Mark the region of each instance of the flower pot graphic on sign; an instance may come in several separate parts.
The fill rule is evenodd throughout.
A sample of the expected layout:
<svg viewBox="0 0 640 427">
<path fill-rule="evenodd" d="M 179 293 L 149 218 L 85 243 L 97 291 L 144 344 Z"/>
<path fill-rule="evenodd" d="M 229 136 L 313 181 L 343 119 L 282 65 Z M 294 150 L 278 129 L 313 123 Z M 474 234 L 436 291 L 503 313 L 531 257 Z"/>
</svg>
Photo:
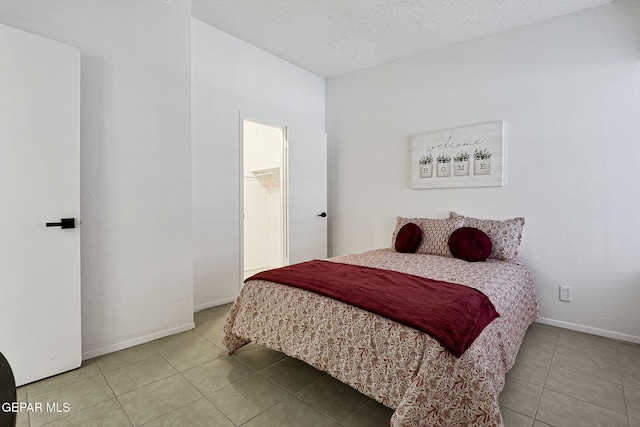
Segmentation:
<svg viewBox="0 0 640 427">
<path fill-rule="evenodd" d="M 419 161 L 419 178 L 431 178 L 433 175 L 433 157 L 430 153 L 429 155 L 424 156 L 423 155 Z"/>
<path fill-rule="evenodd" d="M 470 159 L 469 153 L 463 151 L 459 153 L 454 156 L 454 162 L 453 166 L 454 172 L 454 176 L 462 176 L 469 175 L 469 157 Z"/>
<path fill-rule="evenodd" d="M 451 174 L 451 156 L 444 154 L 440 154 L 437 158 L 437 177 L 449 177 Z"/>
<path fill-rule="evenodd" d="M 486 149 L 479 150 L 477 148 L 474 152 L 474 175 L 489 175 L 491 172 L 491 152 Z"/>
</svg>

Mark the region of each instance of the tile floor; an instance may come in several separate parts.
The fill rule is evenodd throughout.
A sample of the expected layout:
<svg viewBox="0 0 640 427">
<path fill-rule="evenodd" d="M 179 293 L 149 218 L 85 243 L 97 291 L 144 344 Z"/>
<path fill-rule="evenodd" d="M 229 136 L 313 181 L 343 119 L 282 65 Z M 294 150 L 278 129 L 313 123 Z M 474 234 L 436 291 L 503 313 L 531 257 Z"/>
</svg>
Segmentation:
<svg viewBox="0 0 640 427">
<path fill-rule="evenodd" d="M 229 357 L 222 348 L 220 336 L 229 305 L 196 313 L 196 329 L 87 361 L 79 369 L 19 388 L 18 399 L 24 402 L 58 402 L 61 412 L 35 412 L 19 414 L 17 426 L 187 426 L 255 427 L 318 426 L 370 427 L 388 426 L 392 411 L 331 377 L 299 361 L 252 343 Z M 533 324 L 527 333 L 515 366 L 508 374 L 505 389 L 499 396 L 506 427 L 556 426 L 640 427 L 640 346 L 537 324 Z M 62 403 L 68 403 L 70 410 L 66 413 Z"/>
</svg>

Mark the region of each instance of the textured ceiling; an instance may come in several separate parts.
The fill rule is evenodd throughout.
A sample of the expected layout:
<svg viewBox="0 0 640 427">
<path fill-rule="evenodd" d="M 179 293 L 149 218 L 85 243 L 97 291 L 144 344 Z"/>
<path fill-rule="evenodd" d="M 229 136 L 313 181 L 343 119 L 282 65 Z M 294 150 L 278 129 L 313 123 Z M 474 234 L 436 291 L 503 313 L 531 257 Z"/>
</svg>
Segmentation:
<svg viewBox="0 0 640 427">
<path fill-rule="evenodd" d="M 584 9 L 609 3 L 614 0 L 192 0 L 192 16 L 274 55 L 322 77 L 331 77 L 458 42 L 492 34 Z"/>
</svg>

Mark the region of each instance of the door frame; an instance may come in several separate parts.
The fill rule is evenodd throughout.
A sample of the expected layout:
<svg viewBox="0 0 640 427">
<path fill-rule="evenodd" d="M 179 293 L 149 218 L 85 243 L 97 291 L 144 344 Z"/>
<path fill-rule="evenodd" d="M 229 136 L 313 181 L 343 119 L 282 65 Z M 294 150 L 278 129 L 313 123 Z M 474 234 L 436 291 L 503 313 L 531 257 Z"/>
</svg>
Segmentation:
<svg viewBox="0 0 640 427">
<path fill-rule="evenodd" d="M 282 210 L 281 221 L 281 248 L 283 265 L 289 265 L 289 151 L 288 130 L 287 126 L 253 118 L 240 112 L 239 119 L 239 183 L 239 221 L 240 225 L 239 242 L 240 254 L 239 261 L 239 285 L 238 289 L 241 290 L 244 283 L 244 255 L 245 257 L 244 233 L 244 126 L 245 121 L 282 130 L 283 139 L 281 165 L 281 206 Z"/>
</svg>

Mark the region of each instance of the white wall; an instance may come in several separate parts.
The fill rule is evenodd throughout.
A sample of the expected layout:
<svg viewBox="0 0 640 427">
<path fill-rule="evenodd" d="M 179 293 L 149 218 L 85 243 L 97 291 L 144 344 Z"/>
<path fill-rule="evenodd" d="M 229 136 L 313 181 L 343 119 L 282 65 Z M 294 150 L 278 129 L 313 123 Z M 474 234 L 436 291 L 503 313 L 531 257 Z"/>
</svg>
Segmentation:
<svg viewBox="0 0 640 427">
<path fill-rule="evenodd" d="M 640 164 L 640 2 L 620 2 L 382 65 L 327 80 L 326 100 L 330 156 L 330 245 L 332 256 L 389 245 L 396 216 L 445 217 L 450 209 L 469 216 L 498 219 L 524 215 L 526 222 L 519 259 L 533 271 L 541 307 L 541 316 L 556 324 L 630 340 L 640 341 L 640 229 L 636 224 L 640 214 L 637 171 Z M 505 186 L 493 188 L 411 190 L 410 180 L 410 135 L 497 120 L 505 121 Z M 558 301 L 558 285 L 573 287 L 573 303 Z"/>
<path fill-rule="evenodd" d="M 286 126 L 290 131 L 290 145 L 295 144 L 293 135 L 299 135 L 304 131 L 324 132 L 324 80 L 237 39 L 194 18 L 192 22 L 192 150 L 194 253 L 194 301 L 196 310 L 230 301 L 238 294 L 240 282 L 240 143 L 241 113 L 244 118 L 275 126 Z"/>
<path fill-rule="evenodd" d="M 176 1 L 168 5 L 159 0 L 62 0 L 54 2 L 46 0 L 0 0 L 0 22 L 78 47 L 82 51 L 81 119 L 82 322 L 84 358 L 91 357 L 193 327 L 193 298 L 191 224 L 190 80 L 190 2 Z"/>
</svg>

